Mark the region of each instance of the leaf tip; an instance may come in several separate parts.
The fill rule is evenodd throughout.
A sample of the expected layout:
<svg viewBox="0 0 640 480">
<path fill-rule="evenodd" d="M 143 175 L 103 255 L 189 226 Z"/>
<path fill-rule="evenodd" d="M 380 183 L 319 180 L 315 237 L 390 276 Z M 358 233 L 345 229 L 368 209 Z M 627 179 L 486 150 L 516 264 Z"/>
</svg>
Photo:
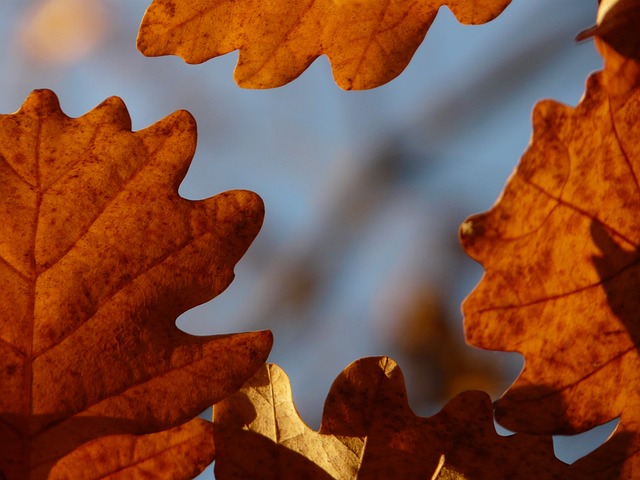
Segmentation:
<svg viewBox="0 0 640 480">
<path fill-rule="evenodd" d="M 132 125 L 131 118 L 128 110 L 123 100 L 119 97 L 115 96 L 111 96 L 104 100 L 89 113 L 100 117 L 104 119 L 108 119 L 109 123 L 116 125 L 128 131 L 131 131 Z"/>
<path fill-rule="evenodd" d="M 258 330 L 260 331 L 249 332 L 249 335 L 252 335 L 255 340 L 255 344 L 258 348 L 257 347 L 258 356 L 262 357 L 262 363 L 266 362 L 268 356 L 273 346 L 274 339 L 273 334 L 271 330 Z"/>
<path fill-rule="evenodd" d="M 59 100 L 56 94 L 52 90 L 46 89 L 35 89 L 28 95 L 19 111 L 21 113 L 31 113 L 40 116 L 56 113 L 62 113 Z"/>
<path fill-rule="evenodd" d="M 512 0 L 489 0 L 491 1 L 469 2 L 456 2 L 458 3 L 449 2 L 447 6 L 461 24 L 468 25 L 477 25 L 486 23 L 492 21 L 504 11 L 510 4 Z"/>
<path fill-rule="evenodd" d="M 249 190 L 240 190 L 230 190 L 222 193 L 217 196 L 223 201 L 226 207 L 223 211 L 223 216 L 220 220 L 224 221 L 228 220 L 238 225 L 244 230 L 246 229 L 255 230 L 254 237 L 258 233 L 264 220 L 265 208 L 262 198 L 256 193 Z"/>
</svg>

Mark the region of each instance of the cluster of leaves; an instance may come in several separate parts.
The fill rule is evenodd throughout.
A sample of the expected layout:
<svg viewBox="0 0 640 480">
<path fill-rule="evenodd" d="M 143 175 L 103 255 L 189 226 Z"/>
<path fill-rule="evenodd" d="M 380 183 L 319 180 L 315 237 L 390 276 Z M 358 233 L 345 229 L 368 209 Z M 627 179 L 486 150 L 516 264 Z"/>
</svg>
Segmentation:
<svg viewBox="0 0 640 480">
<path fill-rule="evenodd" d="M 79 119 L 66 117 L 51 91 L 35 91 L 16 114 L 0 116 L 0 221 L 0 275 L 2 279 L 0 333 L 0 478 L 7 480 L 54 478 L 191 478 L 215 458 L 217 478 L 448 478 L 631 478 L 640 467 L 640 418 L 636 410 L 639 324 L 640 166 L 640 1 L 603 1 L 594 33 L 606 68 L 590 77 L 584 98 L 575 109 L 548 100 L 535 107 L 533 141 L 494 208 L 463 223 L 460 237 L 466 252 L 485 266 L 485 277 L 464 304 L 467 339 L 479 347 L 523 353 L 527 366 L 511 389 L 494 405 L 497 421 L 520 434 L 498 437 L 493 426 L 493 406 L 484 392 L 461 393 L 432 418 L 418 418 L 408 407 L 403 377 L 397 365 L 387 357 L 359 359 L 340 374 L 328 395 L 320 431 L 314 432 L 298 418 L 285 374 L 277 366 L 265 364 L 273 339 L 268 331 L 193 338 L 174 327 L 177 315 L 219 294 L 232 280 L 234 266 L 259 232 L 263 216 L 262 200 L 250 191 L 230 191 L 196 203 L 179 198 L 177 188 L 195 151 L 195 121 L 182 110 L 143 130 L 134 132 L 122 101 L 112 97 Z M 237 81 L 247 87 L 273 87 L 294 79 L 321 53 L 331 57 L 337 83 L 346 88 L 370 88 L 392 79 L 403 69 L 434 18 L 441 2 L 358 0 L 231 1 L 227 0 L 154 0 L 142 23 L 138 44 L 145 55 L 179 54 L 192 63 L 240 48 Z M 550 435 L 579 433 L 619 416 L 619 428 L 602 447 L 570 466 L 554 458 Z M 448 5 L 463 23 L 489 21 L 508 5 L 508 0 L 449 0 Z M 215 403 L 213 424 L 195 417 Z"/>
</svg>

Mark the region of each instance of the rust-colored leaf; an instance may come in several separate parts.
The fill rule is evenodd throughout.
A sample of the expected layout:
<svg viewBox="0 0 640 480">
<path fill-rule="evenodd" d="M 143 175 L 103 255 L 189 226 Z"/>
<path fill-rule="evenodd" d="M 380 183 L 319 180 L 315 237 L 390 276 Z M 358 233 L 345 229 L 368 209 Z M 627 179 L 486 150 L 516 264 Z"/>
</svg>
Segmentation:
<svg viewBox="0 0 640 480">
<path fill-rule="evenodd" d="M 625 58 L 597 39 L 606 62 L 606 69 L 589 78 L 584 98 L 575 109 L 550 101 L 540 102 L 533 113 L 533 140 L 496 205 L 489 212 L 468 219 L 461 228 L 461 240 L 468 254 L 483 264 L 486 272 L 480 284 L 463 304 L 468 341 L 482 348 L 520 352 L 526 357 L 525 369 L 509 391 L 497 403 L 498 422 L 515 431 L 568 434 L 581 432 L 620 416 L 620 423 L 614 437 L 598 451 L 579 463 L 592 466 L 589 478 L 619 478 L 611 472 L 624 462 L 621 478 L 636 477 L 639 468 L 640 395 L 638 388 L 640 329 L 640 215 L 640 63 Z"/>
<path fill-rule="evenodd" d="M 198 63 L 240 49 L 240 54 L 234 78 L 241 87 L 256 88 L 278 87 L 295 79 L 320 55 L 327 55 L 332 65 L 335 81 L 344 89 L 368 89 L 384 84 L 399 75 L 408 63 L 434 20 L 440 6 L 447 5 L 461 22 L 467 24 L 480 24 L 495 18 L 509 4 L 510 0 L 296 0 L 284 2 L 277 0 L 154 0 L 143 18 L 138 38 L 138 49 L 147 56 L 174 54 L 191 63 Z"/>
<path fill-rule="evenodd" d="M 49 473 L 49 480 L 59 480 L 71 478 L 75 480 L 96 480 L 108 478 L 110 480 L 145 480 L 151 478 L 169 478 L 175 480 L 190 480 L 203 471 L 213 459 L 215 451 L 213 440 L 212 423 L 196 418 L 187 423 L 162 432 L 139 436 L 129 435 L 107 436 L 86 443 L 56 463 Z M 74 472 L 73 477 L 69 477 L 69 472 Z"/>
<path fill-rule="evenodd" d="M 85 442 L 107 435 L 152 433 L 182 424 L 236 389 L 264 362 L 271 346 L 270 332 L 201 337 L 188 336 L 174 326 L 177 315 L 223 291 L 233 278 L 233 268 L 259 230 L 264 210 L 259 197 L 246 191 L 230 191 L 197 203 L 180 198 L 176 191 L 196 148 L 195 122 L 188 112 L 180 111 L 143 130 L 132 133 L 129 116 L 121 99 L 111 98 L 80 118 L 68 118 L 60 109 L 56 96 L 50 91 L 34 91 L 16 114 L 0 116 L 0 311 L 0 470 L 7 480 L 30 478 L 30 471 L 42 471 Z"/>
<path fill-rule="evenodd" d="M 562 478 L 569 467 L 554 457 L 551 438 L 518 434 L 510 437 L 500 437 L 494 430 L 491 400 L 484 392 L 466 392 L 456 397 L 438 414 L 429 418 L 417 417 L 408 406 L 403 375 L 396 363 L 386 357 L 371 357 L 358 360 L 345 369 L 335 381 L 328 395 L 319 432 L 312 431 L 299 417 L 292 400 L 288 379 L 278 366 L 267 364 L 237 392 L 214 406 L 214 431 L 217 454 L 215 468 L 217 478 L 222 480 L 251 478 L 272 479 L 405 479 L 454 478 L 486 479 L 507 478 Z"/>
</svg>

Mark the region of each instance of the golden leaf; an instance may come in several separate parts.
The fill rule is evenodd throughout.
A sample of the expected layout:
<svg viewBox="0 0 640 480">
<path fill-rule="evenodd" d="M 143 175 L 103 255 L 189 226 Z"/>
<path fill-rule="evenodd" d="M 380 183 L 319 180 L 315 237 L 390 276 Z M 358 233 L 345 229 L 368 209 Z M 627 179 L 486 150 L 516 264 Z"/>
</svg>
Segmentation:
<svg viewBox="0 0 640 480">
<path fill-rule="evenodd" d="M 640 467 L 638 434 L 640 418 L 638 384 L 640 328 L 639 264 L 640 228 L 640 142 L 640 64 L 624 57 L 597 39 L 606 61 L 606 69 L 590 77 L 584 97 L 576 109 L 546 100 L 534 109 L 532 142 L 495 206 L 489 212 L 467 219 L 461 230 L 461 239 L 466 252 L 485 266 L 485 276 L 463 305 L 468 340 L 481 348 L 521 352 L 526 360 L 524 371 L 497 404 L 496 417 L 501 424 L 514 431 L 570 434 L 584 431 L 620 416 L 620 424 L 614 436 L 599 450 L 578 463 L 591 472 L 587 478 L 616 478 L 623 462 L 621 478 L 630 478 Z"/>
<path fill-rule="evenodd" d="M 214 406 L 214 436 L 217 450 L 215 467 L 216 477 L 222 480 L 251 478 L 272 479 L 390 479 L 465 478 L 476 479 L 517 478 L 561 478 L 569 467 L 555 458 L 550 437 L 520 435 L 500 437 L 494 430 L 491 400 L 485 393 L 476 391 L 462 393 L 448 403 L 441 412 L 432 417 L 422 418 L 415 415 L 408 405 L 403 375 L 396 363 L 386 357 L 370 357 L 358 360 L 346 368 L 335 381 L 327 397 L 320 430 L 314 432 L 299 418 L 292 400 L 288 379 L 279 367 L 269 364 L 264 366 L 237 392 Z"/>
<path fill-rule="evenodd" d="M 240 54 L 234 78 L 240 86 L 250 88 L 269 88 L 281 86 L 295 79 L 320 55 L 327 55 L 332 65 L 336 82 L 343 89 L 370 89 L 390 81 L 403 71 L 434 20 L 441 5 L 448 5 L 461 23 L 480 24 L 492 20 L 509 4 L 510 0 L 297 0 L 284 2 L 276 0 L 154 0 L 143 18 L 138 38 L 138 48 L 145 56 L 178 55 L 189 63 L 198 63 L 240 49 Z"/>
<path fill-rule="evenodd" d="M 28 478 L 31 471 L 54 463 L 81 444 L 106 435 L 152 433 L 182 424 L 236 389 L 264 362 L 272 343 L 270 331 L 196 338 L 178 330 L 174 321 L 180 313 L 217 295 L 232 281 L 234 265 L 247 249 L 261 226 L 264 206 L 257 195 L 244 191 L 227 192 L 197 203 L 180 198 L 176 191 L 196 148 L 195 122 L 188 112 L 179 111 L 143 130 L 134 133 L 123 101 L 112 97 L 80 118 L 68 118 L 60 109 L 56 96 L 50 91 L 34 91 L 16 114 L 0 116 L 0 285 L 0 386 L 0 470 L 8 480 Z"/>
</svg>

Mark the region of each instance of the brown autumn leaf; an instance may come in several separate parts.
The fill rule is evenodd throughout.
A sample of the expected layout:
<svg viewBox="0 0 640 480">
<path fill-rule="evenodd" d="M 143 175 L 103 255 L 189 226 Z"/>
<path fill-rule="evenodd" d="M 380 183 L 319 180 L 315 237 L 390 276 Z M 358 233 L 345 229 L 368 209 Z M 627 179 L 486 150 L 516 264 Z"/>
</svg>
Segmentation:
<svg viewBox="0 0 640 480">
<path fill-rule="evenodd" d="M 488 212 L 468 219 L 461 227 L 461 240 L 466 251 L 486 268 L 484 278 L 463 305 L 468 341 L 482 348 L 521 352 L 527 361 L 519 378 L 497 403 L 496 419 L 513 431 L 569 434 L 582 432 L 618 417 L 621 421 L 614 435 L 602 448 L 578 463 L 592 472 L 587 478 L 632 478 L 640 467 L 640 393 L 638 389 L 640 326 L 640 266 L 640 142 L 640 63 L 623 57 L 599 39 L 595 39 L 605 59 L 605 70 L 590 76 L 584 98 L 575 109 L 549 100 L 539 103 L 534 110 L 532 142 L 495 206 Z M 624 464 L 619 477 L 611 472 Z"/>
<path fill-rule="evenodd" d="M 271 332 L 195 337 L 176 329 L 175 320 L 180 313 L 217 295 L 231 283 L 234 266 L 257 234 L 263 218 L 263 205 L 257 194 L 235 190 L 198 202 L 181 199 L 176 191 L 194 153 L 197 130 L 192 115 L 180 110 L 145 129 L 133 133 L 128 113 L 120 98 L 110 98 L 80 118 L 69 118 L 62 112 L 54 92 L 43 90 L 31 93 L 18 113 L 0 116 L 0 283 L 0 386 L 0 475 L 8 480 L 44 478 L 30 473 L 42 472 L 81 444 L 107 435 L 146 434 L 183 424 L 217 401 L 236 390 L 264 362 L 272 344 Z"/>
<path fill-rule="evenodd" d="M 320 431 L 312 431 L 299 417 L 292 400 L 289 382 L 283 371 L 275 365 L 266 364 L 237 392 L 214 406 L 214 434 L 216 451 L 215 477 L 221 480 L 253 478 L 270 479 L 391 479 L 465 478 L 476 479 L 519 478 L 563 478 L 569 467 L 555 458 L 550 437 L 520 435 L 502 437 L 495 433 L 491 402 L 487 394 L 477 391 L 466 392 L 453 399 L 435 416 L 427 418 L 416 417 L 408 405 L 403 375 L 396 363 L 387 357 L 370 357 L 358 360 L 346 368 L 334 382 L 326 400 Z"/>
<path fill-rule="evenodd" d="M 130 480 L 156 478 L 191 479 L 203 471 L 213 459 L 214 450 L 212 424 L 198 417 L 187 423 L 162 432 L 145 435 L 122 435 L 102 437 L 82 445 L 54 465 L 47 477 L 45 471 L 42 475 L 50 480 L 64 479 L 83 480 L 97 480 L 107 478 L 111 480 Z M 73 477 L 69 477 L 69 472 L 73 472 Z M 37 471 L 34 476 L 39 476 Z"/>
<path fill-rule="evenodd" d="M 640 61 L 640 37 L 637 32 L 640 28 L 640 0 L 602 0 L 600 4 L 597 17 L 597 24 L 593 27 L 579 34 L 577 39 L 582 40 L 594 35 L 600 37 L 621 54 L 627 57 Z"/>
<path fill-rule="evenodd" d="M 189 63 L 199 63 L 235 50 L 241 50 L 234 77 L 239 86 L 249 88 L 271 88 L 281 86 L 297 78 L 320 55 L 326 55 L 331 62 L 335 81 L 345 90 L 374 88 L 390 81 L 403 71 L 426 34 L 440 7 L 446 4 L 462 24 L 480 24 L 492 20 L 509 4 L 510 0 L 296 0 L 286 2 L 275 0 L 153 0 L 142 21 L 138 38 L 138 48 L 146 56 L 178 55 Z"/>
</svg>

